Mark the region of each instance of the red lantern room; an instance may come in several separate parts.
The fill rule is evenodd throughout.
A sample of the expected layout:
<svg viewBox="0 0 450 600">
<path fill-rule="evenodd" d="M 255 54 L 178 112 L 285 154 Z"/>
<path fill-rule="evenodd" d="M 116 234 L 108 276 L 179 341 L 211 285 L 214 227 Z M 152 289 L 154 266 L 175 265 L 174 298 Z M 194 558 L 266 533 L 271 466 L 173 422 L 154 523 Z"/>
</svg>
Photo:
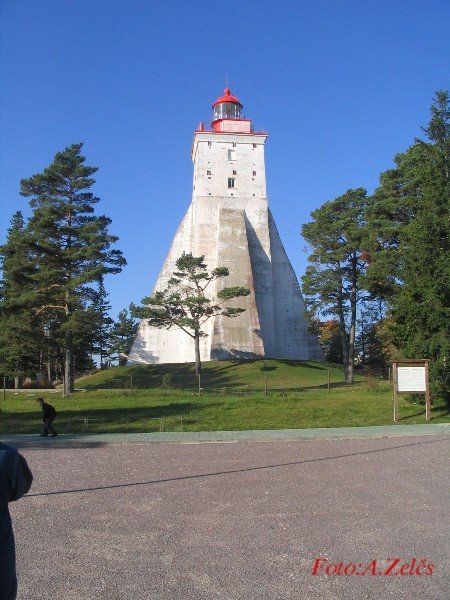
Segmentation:
<svg viewBox="0 0 450 600">
<path fill-rule="evenodd" d="M 235 119 L 241 117 L 241 111 L 243 107 L 239 101 L 231 92 L 229 88 L 225 88 L 223 96 L 219 98 L 213 103 L 212 108 L 214 112 L 213 117 L 213 123 L 217 120 L 227 118 L 231 118 Z"/>
<path fill-rule="evenodd" d="M 251 128 L 250 121 L 240 114 L 243 107 L 239 100 L 234 96 L 229 88 L 225 88 L 223 96 L 219 97 L 212 105 L 213 115 L 211 124 L 213 131 L 224 132 L 249 133 Z"/>
</svg>

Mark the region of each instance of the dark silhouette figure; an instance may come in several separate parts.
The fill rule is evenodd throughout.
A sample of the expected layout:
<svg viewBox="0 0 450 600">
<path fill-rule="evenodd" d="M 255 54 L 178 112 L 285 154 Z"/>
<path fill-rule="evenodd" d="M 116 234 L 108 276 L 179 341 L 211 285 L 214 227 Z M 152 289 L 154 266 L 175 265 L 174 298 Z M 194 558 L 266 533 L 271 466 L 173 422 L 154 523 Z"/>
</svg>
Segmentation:
<svg viewBox="0 0 450 600">
<path fill-rule="evenodd" d="M 43 419 L 44 429 L 41 435 L 43 437 L 47 437 L 50 430 L 52 437 L 58 436 L 57 435 L 56 431 L 53 429 L 52 424 L 57 415 L 55 408 L 51 405 L 45 402 L 43 398 L 38 398 L 37 401 L 41 406 L 43 413 Z"/>
<path fill-rule="evenodd" d="M 11 519 L 8 506 L 9 502 L 17 500 L 29 491 L 33 477 L 25 459 L 15 448 L 0 442 L 0 600 L 15 600 L 17 593 L 16 561 L 14 537 Z"/>
</svg>

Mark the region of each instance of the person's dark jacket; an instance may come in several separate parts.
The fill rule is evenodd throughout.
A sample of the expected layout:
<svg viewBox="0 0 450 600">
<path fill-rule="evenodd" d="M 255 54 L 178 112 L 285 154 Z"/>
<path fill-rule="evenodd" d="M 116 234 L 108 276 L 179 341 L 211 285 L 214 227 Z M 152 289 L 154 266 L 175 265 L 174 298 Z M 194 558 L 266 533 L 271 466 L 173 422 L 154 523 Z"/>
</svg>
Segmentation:
<svg viewBox="0 0 450 600">
<path fill-rule="evenodd" d="M 0 600 L 12 600 L 16 599 L 17 589 L 15 546 L 11 519 L 8 507 L 9 502 L 17 500 L 29 491 L 33 477 L 25 459 L 16 449 L 0 442 Z"/>
<path fill-rule="evenodd" d="M 48 419 L 54 419 L 57 415 L 55 408 L 51 405 L 45 402 L 43 402 L 41 406 L 42 406 L 43 416 L 43 421 L 47 420 Z"/>
</svg>

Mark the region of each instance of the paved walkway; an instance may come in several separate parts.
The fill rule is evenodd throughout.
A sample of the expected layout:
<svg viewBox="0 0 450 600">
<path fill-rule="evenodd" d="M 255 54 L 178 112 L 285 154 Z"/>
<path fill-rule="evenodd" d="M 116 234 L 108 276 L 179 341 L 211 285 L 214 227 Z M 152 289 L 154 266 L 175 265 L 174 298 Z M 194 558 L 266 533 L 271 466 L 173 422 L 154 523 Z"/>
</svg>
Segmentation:
<svg viewBox="0 0 450 600">
<path fill-rule="evenodd" d="M 23 499 L 10 504 L 16 542 L 20 600 L 353 600 L 448 600 L 448 509 L 447 494 L 449 436 L 442 434 L 420 436 L 426 425 L 414 437 L 390 438 L 277 441 L 230 443 L 163 443 L 85 448 L 26 448 L 22 450 L 34 475 L 32 490 Z M 379 576 L 394 564 L 393 556 L 401 559 L 393 573 L 406 572 L 406 576 Z M 349 576 L 333 576 L 340 561 L 349 570 Z M 426 576 L 421 563 L 433 564 L 433 576 Z M 320 569 L 315 577 L 312 572 L 319 557 Z M 401 433 L 411 432 L 411 428 L 400 426 Z M 449 430 L 433 425 L 433 432 Z M 386 427 L 388 435 L 395 435 L 395 429 Z M 272 432 L 257 432 L 266 439 Z"/>
<path fill-rule="evenodd" d="M 162 442 L 183 443 L 215 442 L 265 441 L 288 440 L 383 438 L 444 434 L 450 434 L 450 422 L 442 424 L 402 425 L 372 426 L 368 427 L 324 428 L 232 431 L 169 432 L 145 433 L 76 434 L 61 434 L 54 438 L 50 437 L 44 438 L 34 434 L 0 434 L 0 441 L 19 447 L 91 447 L 113 445 L 145 444 Z"/>
</svg>

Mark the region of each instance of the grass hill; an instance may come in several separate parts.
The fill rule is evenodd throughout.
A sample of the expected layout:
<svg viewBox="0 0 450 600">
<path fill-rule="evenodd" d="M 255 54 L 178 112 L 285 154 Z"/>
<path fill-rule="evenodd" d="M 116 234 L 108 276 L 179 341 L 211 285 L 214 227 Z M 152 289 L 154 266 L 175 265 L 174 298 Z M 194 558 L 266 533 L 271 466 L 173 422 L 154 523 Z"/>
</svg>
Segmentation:
<svg viewBox="0 0 450 600">
<path fill-rule="evenodd" d="M 212 361 L 202 363 L 201 387 L 205 390 L 220 390 L 227 393 L 264 390 L 266 385 L 270 390 L 298 390 L 328 386 L 328 375 L 332 384 L 342 384 L 344 377 L 342 366 L 320 362 L 306 361 L 269 360 L 241 361 Z M 138 389 L 159 387 L 171 379 L 173 388 L 198 390 L 198 382 L 195 376 L 195 365 L 191 363 L 148 365 L 132 365 L 124 367 L 116 367 L 100 371 L 92 375 L 79 378 L 76 383 L 77 387 L 85 390 L 128 388 Z"/>
</svg>

